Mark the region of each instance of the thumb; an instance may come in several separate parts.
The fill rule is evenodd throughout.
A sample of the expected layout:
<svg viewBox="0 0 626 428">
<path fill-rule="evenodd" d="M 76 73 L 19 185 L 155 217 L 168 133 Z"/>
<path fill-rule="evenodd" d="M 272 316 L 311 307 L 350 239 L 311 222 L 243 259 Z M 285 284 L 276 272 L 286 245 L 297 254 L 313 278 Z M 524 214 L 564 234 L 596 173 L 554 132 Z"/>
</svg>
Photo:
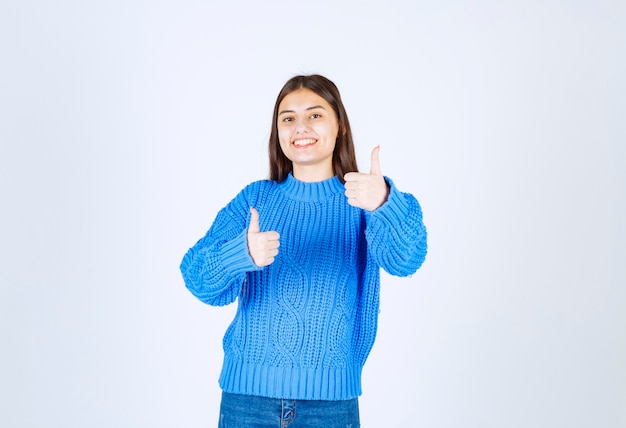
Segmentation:
<svg viewBox="0 0 626 428">
<path fill-rule="evenodd" d="M 253 232 L 257 233 L 260 232 L 259 219 L 259 215 L 258 211 L 254 208 L 250 208 L 251 215 L 249 229 L 248 227 L 248 232 Z"/>
<path fill-rule="evenodd" d="M 380 145 L 378 145 L 372 150 L 371 155 L 371 165 L 370 174 L 375 175 L 382 175 L 382 172 L 380 166 L 379 155 Z"/>
</svg>

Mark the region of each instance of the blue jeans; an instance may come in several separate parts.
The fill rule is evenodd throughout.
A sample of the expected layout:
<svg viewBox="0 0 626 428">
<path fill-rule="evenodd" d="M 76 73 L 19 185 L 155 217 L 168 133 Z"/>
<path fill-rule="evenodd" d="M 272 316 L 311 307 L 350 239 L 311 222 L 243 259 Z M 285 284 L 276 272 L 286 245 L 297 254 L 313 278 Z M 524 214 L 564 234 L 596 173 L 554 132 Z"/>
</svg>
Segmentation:
<svg viewBox="0 0 626 428">
<path fill-rule="evenodd" d="M 234 394 L 223 392 L 220 410 L 219 428 L 360 428 L 359 418 L 358 399 L 339 401 L 302 400 L 275 399 L 263 397 Z"/>
</svg>

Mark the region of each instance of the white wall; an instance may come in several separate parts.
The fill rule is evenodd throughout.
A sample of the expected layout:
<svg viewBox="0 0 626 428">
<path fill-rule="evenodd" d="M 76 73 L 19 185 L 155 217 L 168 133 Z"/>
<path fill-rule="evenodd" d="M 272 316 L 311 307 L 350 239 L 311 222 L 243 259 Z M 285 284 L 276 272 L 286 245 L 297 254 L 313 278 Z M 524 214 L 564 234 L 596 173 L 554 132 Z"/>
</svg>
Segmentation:
<svg viewBox="0 0 626 428">
<path fill-rule="evenodd" d="M 222 336 L 235 308 L 210 308 L 187 293 L 177 268 L 185 250 L 203 235 L 217 212 L 248 182 L 267 176 L 266 146 L 273 103 L 282 84 L 295 73 L 324 73 L 340 87 L 353 126 L 361 168 L 368 170 L 370 148 L 380 143 L 382 168 L 402 190 L 414 193 L 422 203 L 429 232 L 429 254 L 423 268 L 409 280 L 384 276 L 379 337 L 364 372 L 363 427 L 626 427 L 626 245 L 625 207 L 626 6 L 615 1 L 439 2 L 406 1 L 230 2 L 169 1 L 87 2 L 5 1 L 0 8 L 0 184 L 2 205 L 0 227 L 0 426 L 14 427 L 207 427 L 217 422 Z"/>
</svg>

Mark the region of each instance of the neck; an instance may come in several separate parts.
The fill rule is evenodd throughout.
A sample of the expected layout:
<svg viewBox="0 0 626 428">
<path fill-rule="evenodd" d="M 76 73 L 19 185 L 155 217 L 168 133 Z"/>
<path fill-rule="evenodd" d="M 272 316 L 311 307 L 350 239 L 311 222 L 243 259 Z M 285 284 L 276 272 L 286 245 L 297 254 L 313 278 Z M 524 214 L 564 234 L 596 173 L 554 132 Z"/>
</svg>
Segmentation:
<svg viewBox="0 0 626 428">
<path fill-rule="evenodd" d="M 293 169 L 292 173 L 293 177 L 300 181 L 305 182 L 320 182 L 331 178 L 335 175 L 333 170 L 332 165 L 322 168 L 318 166 L 311 166 L 293 165 Z"/>
</svg>

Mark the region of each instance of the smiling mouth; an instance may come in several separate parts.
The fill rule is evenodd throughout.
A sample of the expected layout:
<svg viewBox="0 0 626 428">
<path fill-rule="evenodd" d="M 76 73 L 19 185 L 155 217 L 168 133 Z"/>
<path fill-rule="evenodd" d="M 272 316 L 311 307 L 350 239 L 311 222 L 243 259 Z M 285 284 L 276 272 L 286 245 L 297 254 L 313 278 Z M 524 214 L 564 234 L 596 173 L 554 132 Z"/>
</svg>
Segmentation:
<svg viewBox="0 0 626 428">
<path fill-rule="evenodd" d="M 311 145 L 316 143 L 318 141 L 315 139 L 300 139 L 293 141 L 293 145 L 294 145 L 298 147 L 303 147 Z"/>
</svg>

